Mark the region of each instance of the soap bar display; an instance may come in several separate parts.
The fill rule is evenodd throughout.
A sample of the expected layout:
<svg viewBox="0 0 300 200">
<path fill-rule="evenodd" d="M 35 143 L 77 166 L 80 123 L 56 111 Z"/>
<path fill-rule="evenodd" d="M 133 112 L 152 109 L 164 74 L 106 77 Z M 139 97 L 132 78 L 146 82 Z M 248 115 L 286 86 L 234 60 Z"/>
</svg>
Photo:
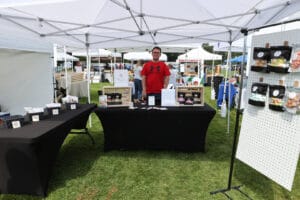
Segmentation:
<svg viewBox="0 0 300 200">
<path fill-rule="evenodd" d="M 250 97 L 248 101 L 248 103 L 252 105 L 264 107 L 265 106 L 267 90 L 268 90 L 268 84 L 264 83 L 253 83 L 251 87 L 251 93 Z"/>
<path fill-rule="evenodd" d="M 284 108 L 285 106 L 286 111 L 292 114 L 300 114 L 300 92 L 299 81 L 295 81 L 293 86 L 289 87 L 287 87 L 287 89 L 285 101 Z"/>
<path fill-rule="evenodd" d="M 274 46 L 270 48 L 270 61 L 268 64 L 268 65 L 270 72 L 283 73 L 289 73 L 289 64 L 291 56 L 292 48 L 293 47 L 287 46 Z"/>
<path fill-rule="evenodd" d="M 285 90 L 285 86 L 281 85 L 270 85 L 269 88 L 269 109 L 277 111 L 284 111 L 284 104 Z"/>
<path fill-rule="evenodd" d="M 262 72 L 266 73 L 268 72 L 267 63 L 269 59 L 270 55 L 270 50 L 269 48 L 255 47 L 254 46 L 253 59 L 253 64 L 251 66 L 251 71 Z"/>
<path fill-rule="evenodd" d="M 292 55 L 291 62 L 289 70 L 289 72 L 300 72 L 300 46 L 295 46 L 293 49 Z"/>
</svg>

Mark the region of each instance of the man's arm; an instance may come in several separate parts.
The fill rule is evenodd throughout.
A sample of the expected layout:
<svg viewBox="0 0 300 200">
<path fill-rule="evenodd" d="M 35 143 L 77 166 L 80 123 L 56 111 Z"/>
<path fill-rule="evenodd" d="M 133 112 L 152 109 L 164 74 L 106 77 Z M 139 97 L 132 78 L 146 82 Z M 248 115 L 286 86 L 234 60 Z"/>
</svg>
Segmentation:
<svg viewBox="0 0 300 200">
<path fill-rule="evenodd" d="M 167 88 L 169 83 L 170 76 L 165 76 L 164 81 L 164 88 Z"/>
<path fill-rule="evenodd" d="M 142 75 L 142 96 L 145 100 L 146 96 L 146 76 L 144 75 Z"/>
</svg>

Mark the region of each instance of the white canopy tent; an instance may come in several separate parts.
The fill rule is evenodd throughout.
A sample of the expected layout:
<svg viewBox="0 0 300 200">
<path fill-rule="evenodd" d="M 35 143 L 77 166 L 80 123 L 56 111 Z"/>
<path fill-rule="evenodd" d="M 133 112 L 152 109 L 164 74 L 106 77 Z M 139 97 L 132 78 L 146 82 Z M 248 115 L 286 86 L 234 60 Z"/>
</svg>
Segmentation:
<svg viewBox="0 0 300 200">
<path fill-rule="evenodd" d="M 117 52 L 116 53 L 105 49 L 90 49 L 89 51 L 89 55 L 92 57 L 110 57 L 108 56 L 115 57 L 121 57 L 121 54 Z M 72 55 L 77 56 L 86 56 L 86 51 L 83 50 L 79 51 L 74 50 L 73 52 L 72 50 Z"/>
<path fill-rule="evenodd" d="M 152 60 L 152 56 L 150 52 L 128 52 L 130 53 L 125 53 L 123 57 L 124 59 L 129 60 Z M 162 52 L 160 59 L 162 61 L 167 61 L 167 55 L 163 53 Z"/>
<path fill-rule="evenodd" d="M 57 61 L 65 61 L 63 60 L 70 61 L 79 61 L 79 58 L 75 57 L 76 56 L 71 56 L 71 55 L 60 52 L 58 52 L 57 55 Z"/>
<path fill-rule="evenodd" d="M 284 20 L 299 19 L 300 1 L 296 0 L 250 0 L 240 1 L 236 0 L 224 1 L 213 0 L 209 1 L 201 0 L 189 0 L 185 1 L 177 0 L 168 1 L 152 0 L 137 1 L 133 0 L 91 0 L 87 1 L 81 0 L 47 0 L 43 1 L 31 0 L 22 0 L 18 1 L 0 1 L 0 39 L 8 41 L 22 40 L 26 38 L 37 40 L 42 43 L 52 42 L 69 47 L 80 48 L 86 48 L 86 54 L 89 61 L 89 49 L 107 48 L 114 49 L 122 48 L 145 47 L 150 49 L 154 46 L 170 45 L 182 43 L 225 42 L 230 43 L 242 37 L 241 29 L 252 29 Z M 22 41 L 22 49 L 28 49 L 35 48 L 36 43 Z M 88 76 L 89 78 L 90 61 L 88 65 Z"/>
<path fill-rule="evenodd" d="M 199 48 L 193 49 L 184 54 L 179 55 L 177 59 L 179 63 L 180 62 L 201 62 L 205 60 L 222 60 L 222 55 L 215 54 L 208 52 L 201 47 L 197 47 Z"/>
</svg>

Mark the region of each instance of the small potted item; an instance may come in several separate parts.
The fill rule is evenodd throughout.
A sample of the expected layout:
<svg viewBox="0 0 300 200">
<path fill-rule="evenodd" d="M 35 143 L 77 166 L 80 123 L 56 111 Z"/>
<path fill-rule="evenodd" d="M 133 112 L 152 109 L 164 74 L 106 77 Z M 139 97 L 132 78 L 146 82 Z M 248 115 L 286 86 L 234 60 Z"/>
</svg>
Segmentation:
<svg viewBox="0 0 300 200">
<path fill-rule="evenodd" d="M 271 59 L 270 62 L 268 63 L 268 67 L 270 71 L 270 72 L 281 73 L 289 73 L 289 64 L 291 56 L 292 48 L 293 47 L 288 46 L 288 42 L 286 40 L 284 43 L 284 46 L 274 46 L 270 48 L 270 53 L 271 51 L 270 58 Z"/>
<path fill-rule="evenodd" d="M 61 104 L 59 103 L 49 103 L 51 104 L 46 104 L 47 110 L 48 110 L 48 114 L 51 116 L 59 115 L 60 113 L 61 108 Z"/>
<path fill-rule="evenodd" d="M 43 119 L 44 117 L 44 108 L 38 107 L 32 108 L 34 107 L 24 107 L 24 109 L 26 113 L 26 115 L 29 119 L 29 121 L 33 122 L 37 122 Z"/>
<path fill-rule="evenodd" d="M 194 103 L 193 97 L 191 96 L 186 96 L 185 99 L 185 103 L 183 104 L 188 105 L 193 105 Z"/>
<path fill-rule="evenodd" d="M 266 43 L 266 44 L 265 48 L 259 47 L 254 47 L 253 56 L 254 63 L 251 66 L 251 71 L 253 71 L 266 73 L 270 72 L 268 70 L 267 63 L 270 57 L 270 52 L 269 43 Z"/>
<path fill-rule="evenodd" d="M 122 103 L 122 94 L 120 93 L 115 93 L 114 96 L 114 101 L 116 105 L 121 105 Z"/>
<path fill-rule="evenodd" d="M 185 104 L 185 93 L 183 92 L 178 92 L 178 100 L 179 104 Z"/>
<path fill-rule="evenodd" d="M 113 105 L 114 104 L 113 99 L 113 95 L 114 97 L 113 93 L 108 93 L 106 94 L 107 96 L 107 105 Z"/>
<path fill-rule="evenodd" d="M 199 92 L 192 92 L 192 93 L 194 104 L 201 104 L 201 93 Z"/>
</svg>

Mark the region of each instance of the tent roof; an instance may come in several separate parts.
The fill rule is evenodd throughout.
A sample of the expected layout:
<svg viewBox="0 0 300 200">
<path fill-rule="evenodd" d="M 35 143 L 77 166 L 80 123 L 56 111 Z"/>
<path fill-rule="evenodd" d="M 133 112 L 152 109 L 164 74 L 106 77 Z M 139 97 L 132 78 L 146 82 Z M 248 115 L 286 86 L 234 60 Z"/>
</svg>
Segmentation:
<svg viewBox="0 0 300 200">
<path fill-rule="evenodd" d="M 216 41 L 223 42 L 234 41 L 242 36 L 240 30 L 244 28 L 253 28 L 287 19 L 289 17 L 297 18 L 300 8 L 300 0 L 247 0 L 243 1 L 235 0 L 222 1 L 216 0 L 188 0 L 184 1 L 180 0 L 165 1 L 157 0 L 145 0 L 141 1 L 133 0 L 89 0 L 88 3 L 84 0 L 47 0 L 43 1 L 31 0 L 21 0 L 10 5 L 8 0 L 0 3 L 0 23 L 1 27 L 0 34 L 11 40 L 23 36 L 36 37 L 63 45 L 83 48 L 87 46 L 91 48 L 125 48 L 144 46 L 152 47 L 156 45 L 166 45 L 182 43 L 199 43 Z"/>
<path fill-rule="evenodd" d="M 193 49 L 188 52 L 184 54 L 179 55 L 178 57 L 178 61 L 181 62 L 192 62 L 190 61 L 197 62 L 203 60 L 222 60 L 222 55 L 214 54 L 208 52 L 201 47 L 196 48 L 198 49 Z"/>
</svg>

